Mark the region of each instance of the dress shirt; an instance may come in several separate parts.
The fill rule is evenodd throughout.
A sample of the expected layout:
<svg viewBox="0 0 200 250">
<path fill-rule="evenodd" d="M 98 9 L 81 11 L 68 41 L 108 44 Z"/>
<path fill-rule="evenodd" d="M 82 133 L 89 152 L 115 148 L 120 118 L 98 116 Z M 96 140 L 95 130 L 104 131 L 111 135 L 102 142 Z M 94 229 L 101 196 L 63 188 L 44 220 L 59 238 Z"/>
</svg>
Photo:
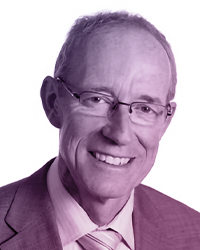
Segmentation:
<svg viewBox="0 0 200 250">
<path fill-rule="evenodd" d="M 47 185 L 51 200 L 55 209 L 56 218 L 60 237 L 63 248 L 63 250 L 80 250 L 83 248 L 75 241 L 84 235 L 92 231 L 96 230 L 100 230 L 110 228 L 116 231 L 121 234 L 124 240 L 123 242 L 120 242 L 116 250 L 125 250 L 130 249 L 134 250 L 134 235 L 133 231 L 132 218 L 134 194 L 134 190 L 133 190 L 129 199 L 123 208 L 114 218 L 109 224 L 100 227 L 91 221 L 89 217 L 82 207 L 78 204 L 68 192 L 62 183 L 59 177 L 58 172 L 58 163 L 56 158 L 50 168 L 48 172 L 47 179 Z"/>
</svg>

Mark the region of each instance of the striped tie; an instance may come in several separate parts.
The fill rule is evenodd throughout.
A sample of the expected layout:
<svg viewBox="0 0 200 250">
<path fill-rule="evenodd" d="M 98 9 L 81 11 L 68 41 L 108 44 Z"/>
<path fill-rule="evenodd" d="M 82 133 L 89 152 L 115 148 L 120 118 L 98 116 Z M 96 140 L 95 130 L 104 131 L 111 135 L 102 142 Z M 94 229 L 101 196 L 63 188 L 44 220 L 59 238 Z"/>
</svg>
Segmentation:
<svg viewBox="0 0 200 250">
<path fill-rule="evenodd" d="M 82 246 L 85 250 L 114 250 L 118 247 L 117 246 L 122 239 L 122 236 L 118 233 L 112 230 L 105 230 L 101 231 L 94 231 L 85 235 L 78 240 L 78 241 Z"/>
</svg>

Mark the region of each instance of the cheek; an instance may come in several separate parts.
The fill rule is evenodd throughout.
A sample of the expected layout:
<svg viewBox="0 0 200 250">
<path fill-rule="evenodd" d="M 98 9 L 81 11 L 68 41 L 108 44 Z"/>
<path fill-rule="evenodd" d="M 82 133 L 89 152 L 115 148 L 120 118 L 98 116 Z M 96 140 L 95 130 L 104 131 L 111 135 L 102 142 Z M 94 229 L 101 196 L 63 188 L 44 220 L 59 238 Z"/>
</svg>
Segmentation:
<svg viewBox="0 0 200 250">
<path fill-rule="evenodd" d="M 99 131 L 101 126 L 101 121 L 100 123 L 99 119 L 94 119 L 94 117 L 85 117 L 84 115 L 76 114 L 77 115 L 72 114 L 74 115 L 69 115 L 63 120 L 63 124 L 60 130 L 60 134 L 59 138 L 60 144 L 60 152 L 62 156 L 64 156 L 68 163 L 69 163 L 69 159 L 71 163 L 75 164 L 75 159 L 77 148 L 81 140 L 85 140 L 97 131 Z"/>
<path fill-rule="evenodd" d="M 162 128 L 148 127 L 141 127 L 139 132 L 138 130 L 138 132 L 141 143 L 146 149 L 147 150 L 153 150 L 153 149 L 158 147 L 162 132 Z"/>
<path fill-rule="evenodd" d="M 145 151 L 146 155 L 145 168 L 151 169 L 152 165 L 153 166 L 157 153 L 159 145 L 160 137 L 160 133 L 161 133 L 160 129 L 151 128 L 145 129 L 146 128 L 141 128 L 140 135 L 140 142 Z"/>
<path fill-rule="evenodd" d="M 159 132 L 152 129 L 151 130 L 149 129 L 141 128 L 140 135 L 138 137 L 142 150 L 141 149 L 141 154 L 138 160 L 139 160 L 138 165 L 138 171 L 139 171 L 138 175 L 136 179 L 135 186 L 142 182 L 143 179 L 145 178 L 152 168 L 154 164 L 156 157 L 158 149 L 159 143 Z"/>
</svg>

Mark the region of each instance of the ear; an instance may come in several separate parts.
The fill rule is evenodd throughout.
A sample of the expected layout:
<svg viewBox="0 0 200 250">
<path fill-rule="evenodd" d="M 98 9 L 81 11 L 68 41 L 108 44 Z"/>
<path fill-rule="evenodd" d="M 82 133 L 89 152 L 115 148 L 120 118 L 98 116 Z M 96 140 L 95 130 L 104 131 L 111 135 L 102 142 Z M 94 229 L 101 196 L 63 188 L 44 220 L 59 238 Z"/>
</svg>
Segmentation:
<svg viewBox="0 0 200 250">
<path fill-rule="evenodd" d="M 172 110 L 171 115 L 168 115 L 164 124 L 163 130 L 160 138 L 161 139 L 163 135 L 166 131 L 168 127 L 171 122 L 176 110 L 177 105 L 176 104 L 175 102 L 172 102 L 170 103 L 171 107 L 171 112 Z"/>
<path fill-rule="evenodd" d="M 49 76 L 47 76 L 43 81 L 43 82 L 40 93 L 44 110 L 45 110 L 46 115 L 49 120 L 51 124 L 57 128 L 60 128 L 61 126 L 61 113 L 59 109 L 58 100 L 58 95 L 56 85 L 55 86 L 56 81 L 55 79 Z"/>
</svg>

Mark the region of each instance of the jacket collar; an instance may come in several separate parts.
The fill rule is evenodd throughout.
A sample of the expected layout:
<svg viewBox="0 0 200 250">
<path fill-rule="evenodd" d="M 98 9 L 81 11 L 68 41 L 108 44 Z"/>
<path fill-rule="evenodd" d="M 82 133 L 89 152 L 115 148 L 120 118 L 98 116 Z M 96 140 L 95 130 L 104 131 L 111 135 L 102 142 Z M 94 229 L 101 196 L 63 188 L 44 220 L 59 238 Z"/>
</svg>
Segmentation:
<svg viewBox="0 0 200 250">
<path fill-rule="evenodd" d="M 62 249 L 57 227 L 56 222 L 54 211 L 48 192 L 46 182 L 47 173 L 49 168 L 53 161 L 52 159 L 41 169 L 35 173 L 30 177 L 23 180 L 17 190 L 12 203 L 8 212 L 6 216 L 5 221 L 9 228 L 10 232 L 9 231 L 10 240 L 5 241 L 1 246 L 1 249 L 13 249 L 27 249 L 25 250 L 42 249 L 46 250 L 49 249 L 56 249 L 54 250 Z"/>
</svg>

